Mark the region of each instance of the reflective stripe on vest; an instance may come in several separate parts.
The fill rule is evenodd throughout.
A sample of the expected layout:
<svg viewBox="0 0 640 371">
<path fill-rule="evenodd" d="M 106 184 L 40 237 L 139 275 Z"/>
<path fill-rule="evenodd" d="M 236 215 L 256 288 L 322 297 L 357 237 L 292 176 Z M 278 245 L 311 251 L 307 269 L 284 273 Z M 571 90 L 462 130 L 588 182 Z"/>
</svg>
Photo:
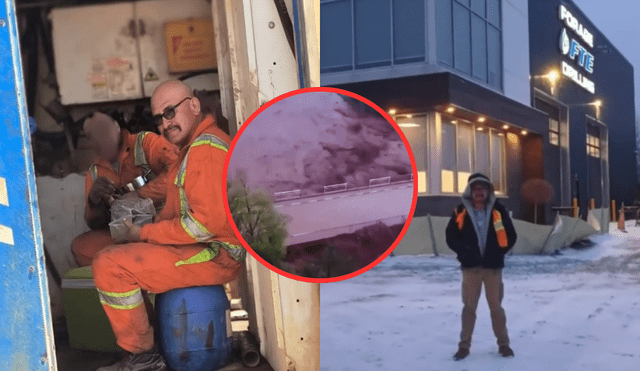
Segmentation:
<svg viewBox="0 0 640 371">
<path fill-rule="evenodd" d="M 96 164 L 92 164 L 89 169 L 91 176 L 93 182 L 95 182 L 98 177 L 98 171 L 97 166 Z"/>
<path fill-rule="evenodd" d="M 492 214 L 493 223 L 496 234 L 498 245 L 502 248 L 508 248 L 508 241 L 506 231 L 503 224 L 501 214 L 497 210 L 493 209 Z M 464 208 L 459 214 L 456 208 L 454 211 L 457 225 L 459 230 L 462 230 L 464 225 L 464 219 L 467 212 Z"/>
<path fill-rule="evenodd" d="M 215 148 L 221 149 L 225 152 L 228 152 L 228 145 L 221 139 L 211 134 L 202 134 L 198 136 L 190 146 L 190 149 L 194 147 L 207 144 Z M 184 185 L 184 181 L 186 173 L 187 161 L 189 153 L 188 151 L 181 164 L 175 180 L 175 184 L 181 187 Z"/>
<path fill-rule="evenodd" d="M 144 300 L 140 288 L 137 288 L 133 290 L 125 293 L 116 293 L 108 292 L 98 289 L 99 296 L 101 304 L 106 305 L 115 309 L 132 309 L 137 307 L 143 304 Z"/>
<path fill-rule="evenodd" d="M 506 231 L 503 225 L 501 214 L 497 210 L 493 209 L 493 221 L 499 246 L 502 248 L 507 248 L 508 246 Z"/>
<path fill-rule="evenodd" d="M 193 264 L 207 261 L 213 259 L 218 255 L 220 246 L 228 251 L 233 258 L 238 261 L 242 261 L 246 256 L 246 251 L 243 247 L 219 241 L 211 241 L 213 234 L 191 214 L 186 194 L 184 190 L 184 185 L 186 174 L 188 156 L 191 148 L 202 145 L 208 145 L 226 152 L 228 151 L 228 145 L 221 139 L 211 134 L 201 134 L 192 143 L 181 164 L 174 182 L 179 188 L 181 216 L 181 223 L 186 233 L 196 241 L 202 243 L 208 243 L 209 247 L 205 248 L 201 252 L 186 260 L 177 262 L 176 266 L 187 264 Z"/>
<path fill-rule="evenodd" d="M 146 135 L 150 133 L 145 131 L 137 134 L 136 141 L 134 148 L 134 162 L 135 166 L 139 166 L 144 170 L 145 174 L 150 172 L 151 169 L 146 158 L 143 145 L 143 141 Z"/>
</svg>

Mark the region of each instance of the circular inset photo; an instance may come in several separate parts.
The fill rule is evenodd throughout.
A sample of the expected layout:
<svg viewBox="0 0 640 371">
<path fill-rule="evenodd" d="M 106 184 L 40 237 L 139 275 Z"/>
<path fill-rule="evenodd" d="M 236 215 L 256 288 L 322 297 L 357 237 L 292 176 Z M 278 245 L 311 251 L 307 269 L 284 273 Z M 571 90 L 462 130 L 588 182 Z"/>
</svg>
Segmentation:
<svg viewBox="0 0 640 371">
<path fill-rule="evenodd" d="M 321 283 L 344 280 L 367 271 L 390 254 L 405 233 L 413 214 L 417 198 L 416 164 L 407 141 L 395 122 L 382 110 L 367 99 L 341 89 L 319 87 L 296 90 L 276 98 L 262 106 L 242 126 L 231 144 L 224 175 L 227 179 L 226 210 L 234 230 L 249 253 L 267 267 L 280 274 L 300 281 Z"/>
</svg>

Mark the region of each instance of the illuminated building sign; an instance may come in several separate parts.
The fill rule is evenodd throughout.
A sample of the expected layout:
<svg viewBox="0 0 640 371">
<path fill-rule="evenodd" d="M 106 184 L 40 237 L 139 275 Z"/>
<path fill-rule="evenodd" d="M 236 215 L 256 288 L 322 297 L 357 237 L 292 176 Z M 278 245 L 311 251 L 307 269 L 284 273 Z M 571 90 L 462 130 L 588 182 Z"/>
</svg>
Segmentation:
<svg viewBox="0 0 640 371">
<path fill-rule="evenodd" d="M 590 74 L 593 73 L 594 57 L 578 40 L 568 37 L 567 27 L 579 36 L 581 40 L 591 48 L 594 46 L 594 38 L 592 33 L 588 31 L 564 5 L 560 5 L 559 12 L 559 18 L 565 25 L 562 30 L 559 44 L 561 53 L 578 64 L 582 69 Z M 562 64 L 561 73 L 591 93 L 595 93 L 595 84 L 587 76 L 567 62 L 563 60 Z"/>
</svg>

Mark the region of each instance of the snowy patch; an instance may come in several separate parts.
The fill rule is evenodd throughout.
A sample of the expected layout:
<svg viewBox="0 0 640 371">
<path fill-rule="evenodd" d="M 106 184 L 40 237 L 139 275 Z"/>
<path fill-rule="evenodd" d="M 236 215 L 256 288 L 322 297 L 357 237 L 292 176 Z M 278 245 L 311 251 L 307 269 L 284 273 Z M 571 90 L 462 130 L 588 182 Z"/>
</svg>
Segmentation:
<svg viewBox="0 0 640 371">
<path fill-rule="evenodd" d="M 640 274 L 640 228 L 627 224 L 627 233 L 618 232 L 613 222 L 609 234 L 590 237 L 593 246 L 580 249 L 563 249 L 560 255 L 547 256 L 511 255 L 506 258 L 504 273 L 505 296 L 503 303 L 507 316 L 507 325 L 515 357 L 507 359 L 498 356 L 496 340 L 492 331 L 488 307 L 484 298 L 480 300 L 470 357 L 456 362 L 453 358 L 459 339 L 462 304 L 460 294 L 461 276 L 457 260 L 451 256 L 416 255 L 390 257 L 368 272 L 349 280 L 321 285 L 321 370 L 622 370 L 637 370 L 640 363 Z"/>
</svg>

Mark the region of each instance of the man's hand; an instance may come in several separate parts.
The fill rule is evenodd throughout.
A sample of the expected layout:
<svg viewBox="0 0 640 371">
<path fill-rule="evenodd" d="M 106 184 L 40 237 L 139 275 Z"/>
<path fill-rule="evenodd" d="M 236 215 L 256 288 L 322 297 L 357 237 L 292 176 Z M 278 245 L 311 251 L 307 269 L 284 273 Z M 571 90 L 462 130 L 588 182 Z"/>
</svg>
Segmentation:
<svg viewBox="0 0 640 371">
<path fill-rule="evenodd" d="M 122 195 L 117 199 L 120 200 L 125 200 L 129 199 L 140 198 L 140 197 L 136 191 L 132 191 Z"/>
<path fill-rule="evenodd" d="M 126 218 L 123 221 L 124 224 L 128 229 L 125 239 L 129 242 L 136 242 L 141 241 L 141 236 L 140 238 L 141 231 L 141 227 L 135 224 L 130 220 Z"/>
<path fill-rule="evenodd" d="M 98 205 L 101 201 L 105 201 L 111 196 L 115 193 L 116 188 L 114 182 L 110 179 L 106 177 L 99 177 L 93 184 L 89 192 L 89 201 L 94 205 Z"/>
</svg>

